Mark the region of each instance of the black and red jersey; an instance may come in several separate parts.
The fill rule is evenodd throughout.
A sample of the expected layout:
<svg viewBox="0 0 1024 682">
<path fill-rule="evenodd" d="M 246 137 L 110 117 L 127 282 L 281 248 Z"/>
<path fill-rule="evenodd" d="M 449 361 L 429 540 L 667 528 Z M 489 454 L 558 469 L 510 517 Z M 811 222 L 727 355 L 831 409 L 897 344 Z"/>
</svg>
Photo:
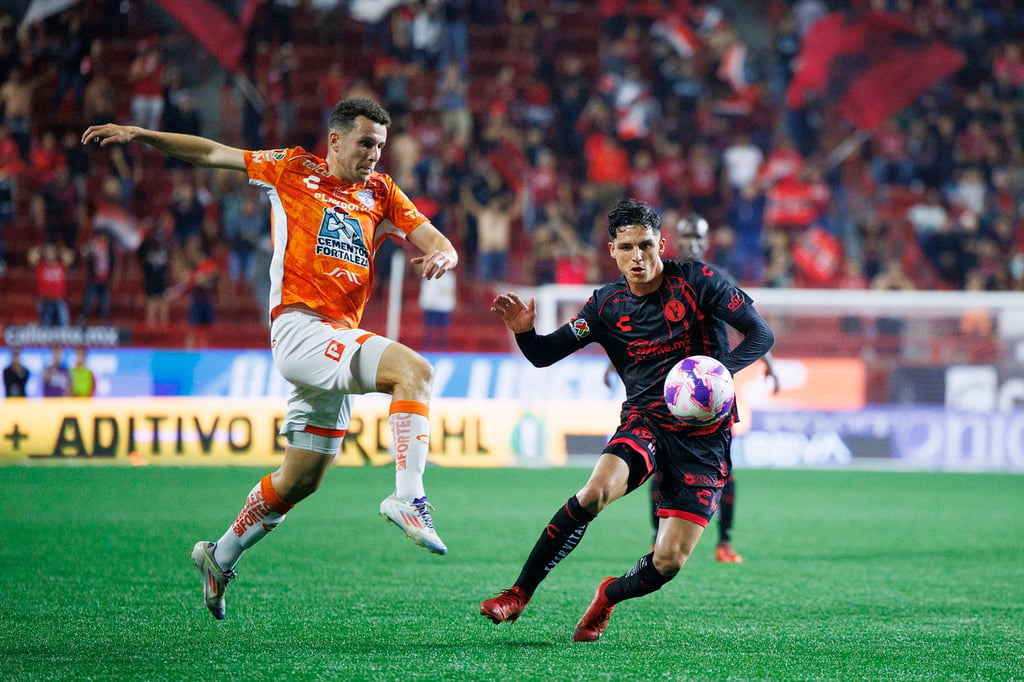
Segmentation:
<svg viewBox="0 0 1024 682">
<path fill-rule="evenodd" d="M 668 420 L 669 416 L 663 397 L 664 378 L 673 365 L 683 358 L 694 355 L 707 355 L 720 360 L 734 374 L 757 360 L 771 349 L 775 339 L 772 331 L 753 307 L 752 299 L 713 267 L 700 261 L 684 262 L 664 260 L 664 281 L 656 291 L 643 296 L 632 294 L 624 277 L 594 291 L 577 316 L 551 334 L 540 336 L 531 331 L 515 336 L 526 358 L 539 367 L 549 365 L 594 342 L 601 345 L 623 381 L 627 397 L 622 409 L 637 409 L 654 412 Z M 728 331 L 729 325 L 745 336 L 735 349 L 730 349 Z"/>
</svg>

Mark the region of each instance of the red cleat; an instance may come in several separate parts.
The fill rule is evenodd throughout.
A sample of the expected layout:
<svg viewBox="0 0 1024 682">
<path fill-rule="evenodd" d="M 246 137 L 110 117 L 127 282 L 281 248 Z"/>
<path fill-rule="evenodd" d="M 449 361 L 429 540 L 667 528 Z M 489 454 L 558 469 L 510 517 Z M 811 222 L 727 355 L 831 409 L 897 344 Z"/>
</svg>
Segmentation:
<svg viewBox="0 0 1024 682">
<path fill-rule="evenodd" d="M 716 548 L 715 557 L 718 562 L 725 563 L 742 563 L 743 559 L 741 555 L 737 554 L 728 543 L 721 543 Z"/>
<path fill-rule="evenodd" d="M 610 583 L 617 579 L 614 575 L 602 580 L 595 593 L 593 600 L 575 628 L 573 635 L 573 642 L 593 642 L 598 640 L 606 628 L 611 615 L 616 606 L 605 597 L 605 590 Z"/>
<path fill-rule="evenodd" d="M 511 588 L 501 590 L 497 596 L 483 601 L 480 607 L 480 613 L 490 619 L 493 623 L 498 624 L 504 622 L 514 622 L 521 614 L 532 597 L 516 585 Z"/>
</svg>

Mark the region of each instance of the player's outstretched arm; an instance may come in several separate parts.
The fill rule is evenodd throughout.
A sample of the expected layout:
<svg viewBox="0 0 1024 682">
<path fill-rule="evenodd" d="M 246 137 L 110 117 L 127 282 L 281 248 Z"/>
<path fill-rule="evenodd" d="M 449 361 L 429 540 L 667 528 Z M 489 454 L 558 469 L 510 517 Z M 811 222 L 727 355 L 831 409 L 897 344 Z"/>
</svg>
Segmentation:
<svg viewBox="0 0 1024 682">
<path fill-rule="evenodd" d="M 722 358 L 722 362 L 733 375 L 760 359 L 773 348 L 775 341 L 774 333 L 770 327 L 753 307 L 744 307 L 731 315 L 727 321 L 735 329 L 744 337 L 726 356 Z"/>
<path fill-rule="evenodd" d="M 408 236 L 409 241 L 421 251 L 424 255 L 412 258 L 411 262 L 419 271 L 424 279 L 434 279 L 439 278 L 457 266 L 459 259 L 458 254 L 449 240 L 430 223 L 426 222 L 416 227 Z"/>
<path fill-rule="evenodd" d="M 511 331 L 516 334 L 524 333 L 534 328 L 536 316 L 535 300 L 531 298 L 527 304 L 519 296 L 512 292 L 496 296 L 490 309 L 493 313 L 497 314 Z"/>
<path fill-rule="evenodd" d="M 222 168 L 245 171 L 244 151 L 203 137 L 185 134 L 156 131 L 134 126 L 107 123 L 88 127 L 82 137 L 82 143 L 87 144 L 93 142 L 103 146 L 110 144 L 125 144 L 134 140 L 138 140 L 167 154 L 198 166 Z"/>
</svg>

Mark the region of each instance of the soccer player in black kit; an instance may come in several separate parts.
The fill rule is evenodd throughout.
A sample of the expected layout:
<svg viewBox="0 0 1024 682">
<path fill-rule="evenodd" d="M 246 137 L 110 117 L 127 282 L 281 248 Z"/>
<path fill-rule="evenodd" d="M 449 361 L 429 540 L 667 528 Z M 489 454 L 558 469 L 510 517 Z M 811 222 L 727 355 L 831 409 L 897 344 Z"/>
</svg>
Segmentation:
<svg viewBox="0 0 1024 682">
<path fill-rule="evenodd" d="M 534 366 L 549 366 L 592 342 L 600 343 L 623 381 L 627 397 L 621 408 L 621 422 L 599 458 L 586 484 L 551 517 L 512 587 L 481 603 L 480 612 L 495 623 L 516 621 L 545 576 L 578 545 L 590 521 L 610 503 L 641 486 L 657 469 L 662 472 L 659 528 L 654 549 L 621 576 L 604 578 L 573 634 L 573 641 L 595 641 L 601 636 L 617 603 L 657 591 L 680 571 L 714 513 L 730 471 L 731 418 L 718 425 L 696 430 L 684 426 L 668 411 L 663 396 L 663 380 L 673 364 L 686 357 L 701 354 L 718 358 L 733 374 L 755 362 L 774 346 L 774 333 L 753 307 L 750 297 L 705 263 L 662 260 L 665 247 L 658 214 L 642 202 L 625 198 L 608 214 L 609 252 L 623 276 L 596 290 L 576 317 L 549 335 L 535 333 L 535 301 L 526 302 L 512 292 L 496 296 L 491 308 L 515 334 L 519 349 Z M 744 336 L 735 348 L 730 349 L 727 324 Z"/>
</svg>

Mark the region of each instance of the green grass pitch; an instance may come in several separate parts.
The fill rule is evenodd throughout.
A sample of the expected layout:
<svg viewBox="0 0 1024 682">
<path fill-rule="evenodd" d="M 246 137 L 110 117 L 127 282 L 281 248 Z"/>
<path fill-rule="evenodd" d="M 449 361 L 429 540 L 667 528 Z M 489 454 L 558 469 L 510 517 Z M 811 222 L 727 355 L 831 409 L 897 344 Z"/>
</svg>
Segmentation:
<svg viewBox="0 0 1024 682">
<path fill-rule="evenodd" d="M 377 506 L 394 484 L 391 468 L 333 469 L 319 492 L 294 510 L 280 529 L 244 556 L 227 596 L 228 619 L 217 623 L 201 604 L 200 583 L 188 555 L 195 540 L 218 538 L 264 470 L 244 468 L 0 467 L 0 589 L 0 678 L 20 680 L 1024 680 L 1024 475 L 740 470 L 735 544 L 747 560 L 741 565 L 720 565 L 713 561 L 714 522 L 680 576 L 653 595 L 620 604 L 599 643 L 573 644 L 570 635 L 601 577 L 625 573 L 651 543 L 645 489 L 612 505 L 589 529 L 580 547 L 549 576 L 518 623 L 495 626 L 478 614 L 479 601 L 510 585 L 533 542 L 557 507 L 579 488 L 589 473 L 582 469 L 520 470 L 428 469 L 426 480 L 439 530 L 451 550 L 446 557 L 430 556 L 377 516 Z"/>
</svg>

